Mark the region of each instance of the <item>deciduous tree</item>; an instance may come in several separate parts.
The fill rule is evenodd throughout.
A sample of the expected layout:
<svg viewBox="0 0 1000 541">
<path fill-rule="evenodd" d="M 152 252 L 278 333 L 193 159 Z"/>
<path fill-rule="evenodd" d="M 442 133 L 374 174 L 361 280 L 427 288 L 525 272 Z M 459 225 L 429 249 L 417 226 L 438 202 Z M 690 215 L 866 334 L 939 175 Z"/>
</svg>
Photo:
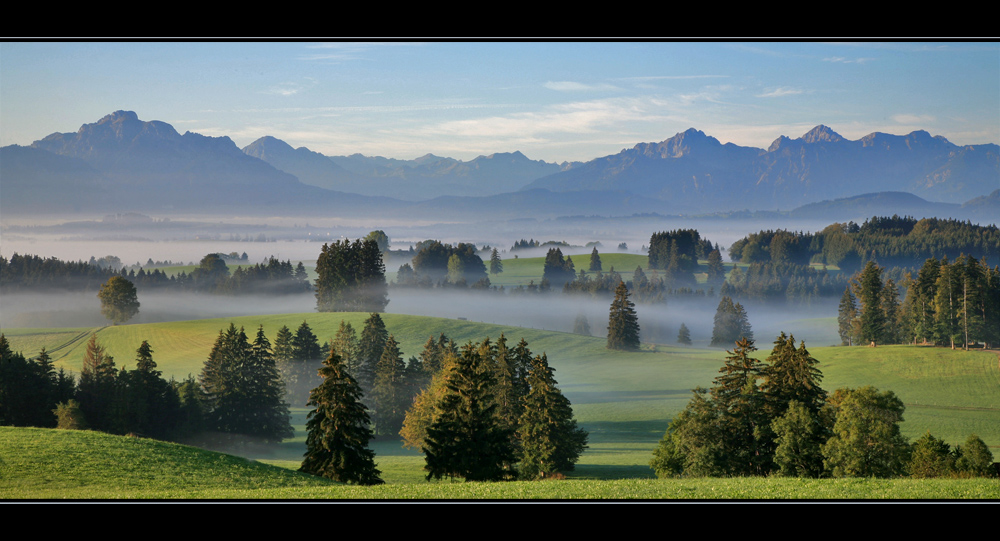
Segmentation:
<svg viewBox="0 0 1000 541">
<path fill-rule="evenodd" d="M 97 295 L 101 302 L 101 313 L 115 325 L 123 323 L 135 316 L 139 311 L 140 304 L 138 300 L 135 286 L 128 280 L 120 276 L 113 276 L 104 283 Z"/>
</svg>

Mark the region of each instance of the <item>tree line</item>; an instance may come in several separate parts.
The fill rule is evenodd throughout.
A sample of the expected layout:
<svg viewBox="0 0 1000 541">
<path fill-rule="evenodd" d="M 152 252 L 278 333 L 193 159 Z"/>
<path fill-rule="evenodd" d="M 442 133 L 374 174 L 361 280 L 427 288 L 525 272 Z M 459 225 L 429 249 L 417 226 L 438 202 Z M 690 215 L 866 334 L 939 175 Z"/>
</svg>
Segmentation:
<svg viewBox="0 0 1000 541">
<path fill-rule="evenodd" d="M 1000 343 L 1000 268 L 987 266 L 986 260 L 961 255 L 951 263 L 947 257 L 940 259 L 928 258 L 917 274 L 907 273 L 899 284 L 890 278 L 884 278 L 885 269 L 870 261 L 853 277 L 850 286 L 844 290 L 838 310 L 838 328 L 843 345 L 863 344 L 868 345 L 908 343 L 922 343 L 966 348 L 979 342 L 988 348 Z"/>
<path fill-rule="evenodd" d="M 767 262 L 803 265 L 818 263 L 837 266 L 846 273 L 850 274 L 863 268 L 868 261 L 875 260 L 886 266 L 910 267 L 919 265 L 928 258 L 956 258 L 962 254 L 975 254 L 992 265 L 1000 264 L 1000 229 L 994 225 L 983 226 L 952 219 L 902 217 L 895 215 L 891 217 L 874 216 L 860 225 L 853 222 L 832 224 L 816 234 L 778 230 L 755 233 L 734 242 L 729 251 L 730 257 L 734 262 L 750 263 Z"/>
<path fill-rule="evenodd" d="M 690 402 L 670 423 L 649 464 L 659 477 L 740 476 L 776 475 L 799 477 L 994 476 L 992 454 L 982 440 L 972 433 L 963 445 L 951 448 L 928 433 L 912 445 L 899 433 L 905 407 L 894 393 L 867 386 L 856 389 L 842 388 L 829 395 L 821 386 L 822 373 L 803 342 L 796 346 L 794 337 L 780 333 L 768 358 L 762 362 L 750 355 L 757 350 L 752 340 L 744 338 L 734 344 L 710 389 L 696 388 Z"/>
<path fill-rule="evenodd" d="M 9 260 L 0 256 L 0 292 L 6 293 L 55 290 L 74 291 L 95 291 L 112 277 L 127 279 L 140 291 L 191 291 L 203 293 L 232 295 L 247 294 L 291 294 L 309 291 L 310 286 L 305 268 L 301 262 L 294 266 L 287 260 L 282 262 L 271 256 L 266 262 L 242 266 L 231 272 L 220 254 L 207 254 L 190 274 L 182 271 L 170 276 L 160 269 L 138 269 L 123 267 L 119 270 L 111 266 L 102 266 L 80 261 L 74 262 L 14 253 Z"/>
</svg>

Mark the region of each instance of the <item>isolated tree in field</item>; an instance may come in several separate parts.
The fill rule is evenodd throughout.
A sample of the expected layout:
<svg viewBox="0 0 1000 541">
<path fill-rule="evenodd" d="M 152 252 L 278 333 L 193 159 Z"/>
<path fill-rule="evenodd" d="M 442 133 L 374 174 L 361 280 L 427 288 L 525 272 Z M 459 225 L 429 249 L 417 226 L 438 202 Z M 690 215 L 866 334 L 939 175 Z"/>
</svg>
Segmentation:
<svg viewBox="0 0 1000 541">
<path fill-rule="evenodd" d="M 554 370 L 548 364 L 545 354 L 534 357 L 527 379 L 530 390 L 523 400 L 523 413 L 519 422 L 518 434 L 521 444 L 519 468 L 521 477 L 528 479 L 543 478 L 552 473 L 572 471 L 580 455 L 587 446 L 588 433 L 576 425 L 570 402 L 561 392 L 553 375 Z"/>
<path fill-rule="evenodd" d="M 589 270 L 592 272 L 597 272 L 602 271 L 602 264 L 600 256 L 595 245 L 592 252 L 590 257 Z"/>
<path fill-rule="evenodd" d="M 427 429 L 422 449 L 426 460 L 427 479 L 447 477 L 461 477 L 468 481 L 496 481 L 516 477 L 516 472 L 512 466 L 516 459 L 514 448 L 511 443 L 511 431 L 503 428 L 497 421 L 495 402 L 491 394 L 494 383 L 477 347 L 470 343 L 465 347 L 448 374 L 442 396 L 436 407 L 436 416 Z"/>
<path fill-rule="evenodd" d="M 683 322 L 679 329 L 678 335 L 677 342 L 683 345 L 691 345 L 692 343 L 689 330 Z"/>
<path fill-rule="evenodd" d="M 139 311 L 140 304 L 138 300 L 135 286 L 128 280 L 120 276 L 113 276 L 101 286 L 98 296 L 101 302 L 101 313 L 115 325 L 123 323 L 135 316 Z"/>
<path fill-rule="evenodd" d="M 318 387 L 312 390 L 308 404 L 313 409 L 307 416 L 307 449 L 300 471 L 346 483 L 364 485 L 383 484 L 374 460 L 374 453 L 368 446 L 373 437 L 367 410 L 361 400 L 362 392 L 355 379 L 347 372 L 341 359 L 332 351 L 318 372 L 323 380 Z"/>
<path fill-rule="evenodd" d="M 610 309 L 607 343 L 607 348 L 610 349 L 631 351 L 638 350 L 640 345 L 639 336 L 640 329 L 634 305 L 629 299 L 629 293 L 626 284 L 620 281 L 616 289 L 615 296 Z"/>
<path fill-rule="evenodd" d="M 503 272 L 503 265 L 502 260 L 497 249 L 495 247 L 492 251 L 490 261 L 490 274 L 494 275 L 499 274 Z"/>
<path fill-rule="evenodd" d="M 577 315 L 574 324 L 573 333 L 582 335 L 587 336 L 591 336 L 591 331 L 590 327 L 589 322 L 585 314 L 581 313 Z"/>
<path fill-rule="evenodd" d="M 905 407 L 892 391 L 881 392 L 872 386 L 865 386 L 858 389 L 847 391 L 838 408 L 832 436 L 822 447 L 825 468 L 835 477 L 892 477 L 902 474 L 909 454 L 909 445 L 900 432 L 899 426 Z"/>
</svg>

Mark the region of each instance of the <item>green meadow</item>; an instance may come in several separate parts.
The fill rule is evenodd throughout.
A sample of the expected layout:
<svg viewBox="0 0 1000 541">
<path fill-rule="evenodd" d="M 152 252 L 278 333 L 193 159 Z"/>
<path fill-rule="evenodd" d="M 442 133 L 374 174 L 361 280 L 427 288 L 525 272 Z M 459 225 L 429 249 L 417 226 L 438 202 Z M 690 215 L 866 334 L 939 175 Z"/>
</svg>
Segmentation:
<svg viewBox="0 0 1000 541">
<path fill-rule="evenodd" d="M 398 438 L 383 438 L 372 443 L 388 487 L 357 489 L 286 474 L 297 467 L 305 448 L 305 407 L 292 407 L 296 437 L 274 446 L 224 450 L 281 468 L 240 473 L 183 474 L 178 481 L 103 480 L 102 476 L 72 480 L 48 472 L 44 481 L 29 473 L 38 459 L 3 457 L 4 474 L 0 496 L 8 498 L 91 498 L 118 497 L 115 487 L 146 484 L 121 493 L 121 497 L 297 498 L 302 497 L 337 498 L 694 498 L 905 498 L 998 497 L 998 481 L 750 480 L 655 480 L 647 462 L 671 418 L 685 406 L 695 386 L 710 386 L 726 354 L 724 350 L 648 344 L 637 353 L 607 351 L 604 339 L 550 331 L 420 316 L 383 314 L 387 329 L 399 342 L 405 357 L 419 354 L 427 338 L 443 333 L 460 343 L 504 336 L 512 343 L 524 338 L 533 352 L 547 354 L 563 393 L 571 400 L 578 421 L 590 434 L 590 444 L 568 482 L 518 483 L 472 487 L 462 483 L 429 483 L 423 480 L 423 455 L 402 447 Z M 974 431 L 1000 456 L 1000 371 L 996 352 L 913 346 L 816 347 L 809 350 L 820 362 L 826 390 L 867 385 L 894 391 L 907 406 L 901 431 L 912 441 L 927 431 L 955 446 Z M 135 352 L 142 340 L 148 340 L 163 376 L 180 378 L 199 373 L 218 332 L 232 323 L 252 331 L 260 324 L 271 338 L 283 324 L 293 330 L 305 320 L 323 342 L 332 337 L 343 319 L 360 330 L 368 313 L 302 313 L 131 325 L 97 328 L 4 329 L 13 349 L 32 356 L 44 345 L 58 365 L 79 372 L 87 339 L 94 332 L 119 366 L 134 367 Z M 89 456 L 93 445 L 73 440 L 73 436 L 116 439 L 98 434 L 6 429 L 0 447 L 9 455 L 33 439 L 51 438 L 63 445 L 80 445 L 79 450 L 53 454 L 52 458 L 86 455 L 86 460 L 106 460 Z M 261 475 L 264 488 L 249 488 L 211 479 Z M 141 466 L 111 466 L 119 477 L 129 478 Z M 761 338 L 757 357 L 766 358 L 771 343 Z M 222 458 L 205 458 L 212 467 L 231 468 Z M 83 474 L 65 464 L 55 469 L 71 477 Z M 159 449 L 169 445 L 148 441 Z M 204 485 L 189 480 L 204 477 Z"/>
</svg>

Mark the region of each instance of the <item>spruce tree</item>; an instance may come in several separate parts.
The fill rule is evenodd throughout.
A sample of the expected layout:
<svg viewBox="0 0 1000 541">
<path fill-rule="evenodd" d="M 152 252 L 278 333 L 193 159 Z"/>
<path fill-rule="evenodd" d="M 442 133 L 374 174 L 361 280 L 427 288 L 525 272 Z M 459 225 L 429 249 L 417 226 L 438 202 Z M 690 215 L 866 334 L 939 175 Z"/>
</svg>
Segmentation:
<svg viewBox="0 0 1000 541">
<path fill-rule="evenodd" d="M 692 343 L 689 330 L 683 322 L 679 329 L 678 335 L 677 342 L 683 345 L 691 345 Z"/>
<path fill-rule="evenodd" d="M 293 404 L 302 405 L 308 400 L 308 395 L 311 389 L 318 385 L 317 369 L 324 356 L 318 337 L 313 332 L 307 322 L 303 321 L 295 332 L 291 342 L 292 348 L 292 359 L 290 371 L 292 383 L 289 393 Z"/>
<path fill-rule="evenodd" d="M 598 272 L 602 270 L 602 263 L 598 251 L 595 245 L 591 254 L 590 259 L 589 270 L 593 272 Z"/>
<path fill-rule="evenodd" d="M 845 290 L 840 302 L 838 312 L 838 332 L 842 341 L 842 345 L 848 346 L 853 345 L 854 329 L 854 322 L 857 316 L 857 305 L 853 294 L 849 285 Z"/>
<path fill-rule="evenodd" d="M 518 433 L 521 444 L 519 468 L 521 477 L 528 479 L 543 478 L 554 473 L 572 471 L 580 455 L 587 446 L 587 432 L 577 426 L 569 400 L 563 396 L 553 375 L 554 370 L 548 364 L 545 354 L 535 357 L 528 375 L 529 393 L 524 398 L 524 412 L 519 421 Z"/>
<path fill-rule="evenodd" d="M 387 340 L 376 369 L 373 393 L 373 399 L 375 414 L 375 431 L 377 435 L 386 435 L 398 433 L 402 426 L 406 410 L 412 399 L 406 389 L 404 378 L 406 369 L 400 350 L 394 336 L 390 335 Z"/>
<path fill-rule="evenodd" d="M 495 248 L 491 252 L 490 267 L 490 274 L 494 275 L 499 274 L 503 272 L 503 264 L 497 249 Z"/>
<path fill-rule="evenodd" d="M 640 329 L 634 305 L 629 299 L 629 293 L 625 283 L 620 281 L 615 292 L 615 297 L 611 305 L 609 319 L 607 343 L 607 349 L 633 351 L 638 350 L 640 345 L 639 336 Z"/>
<path fill-rule="evenodd" d="M 314 409 L 307 416 L 307 449 L 300 471 L 346 483 L 364 485 L 375 485 L 384 483 L 374 461 L 374 453 L 368 446 L 373 437 L 366 407 L 361 403 L 362 392 L 357 382 L 347 371 L 341 359 L 332 351 L 319 370 L 323 382 L 310 393 L 308 405 Z"/>
<path fill-rule="evenodd" d="M 332 351 L 336 353 L 341 359 L 349 373 L 353 375 L 357 374 L 359 369 L 358 344 L 357 334 L 351 324 L 342 320 L 332 343 Z"/>
<path fill-rule="evenodd" d="M 869 261 L 855 279 L 857 295 L 861 305 L 860 312 L 860 325 L 861 337 L 864 342 L 876 345 L 883 342 L 886 321 L 882 303 L 882 293 L 883 285 L 881 275 L 882 269 L 873 262 Z"/>
<path fill-rule="evenodd" d="M 358 345 L 358 373 L 352 374 L 357 380 L 366 396 L 370 395 L 373 390 L 376 366 L 382 355 L 388 336 L 385 324 L 378 313 L 373 313 L 365 321 Z"/>
</svg>

